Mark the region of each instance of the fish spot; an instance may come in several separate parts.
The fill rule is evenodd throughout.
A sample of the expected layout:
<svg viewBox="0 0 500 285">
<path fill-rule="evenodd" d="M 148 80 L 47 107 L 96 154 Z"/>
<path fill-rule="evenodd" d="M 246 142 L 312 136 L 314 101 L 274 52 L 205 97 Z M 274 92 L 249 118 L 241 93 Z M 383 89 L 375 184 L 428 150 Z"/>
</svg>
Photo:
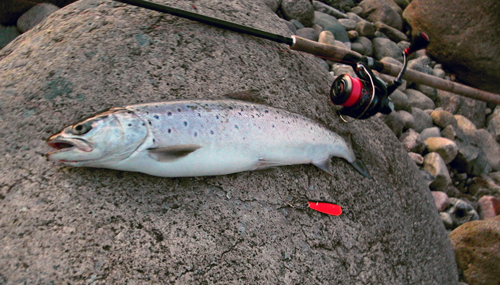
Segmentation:
<svg viewBox="0 0 500 285">
<path fill-rule="evenodd" d="M 276 127 L 274 126 L 276 125 L 272 124 L 272 128 Z"/>
<path fill-rule="evenodd" d="M 183 122 L 184 126 L 187 126 L 188 125 L 187 121 L 185 121 Z"/>
<path fill-rule="evenodd" d="M 197 117 L 201 117 L 201 114 L 200 113 L 196 114 L 199 116 Z"/>
<path fill-rule="evenodd" d="M 171 129 L 166 130 L 169 132 L 167 133 L 171 133 Z"/>
<path fill-rule="evenodd" d="M 130 123 L 127 125 L 130 127 L 133 125 Z"/>
<path fill-rule="evenodd" d="M 179 112 L 183 111 L 179 108 L 179 109 L 176 110 Z"/>
<path fill-rule="evenodd" d="M 153 138 L 152 141 L 154 144 L 156 140 Z"/>
<path fill-rule="evenodd" d="M 168 112 L 167 115 L 170 116 L 173 114 L 170 112 Z"/>
<path fill-rule="evenodd" d="M 210 134 L 213 135 L 214 133 L 213 129 L 212 131 L 211 129 Z"/>
<path fill-rule="evenodd" d="M 148 121 L 149 125 L 152 125 L 151 121 L 149 119 Z"/>
<path fill-rule="evenodd" d="M 238 125 L 235 125 L 235 128 L 238 129 L 239 129 Z"/>
<path fill-rule="evenodd" d="M 159 116 L 158 115 L 154 115 L 155 120 L 156 119 L 159 119 Z"/>
<path fill-rule="evenodd" d="M 196 132 L 194 132 L 194 137 L 197 137 L 198 133 Z"/>
<path fill-rule="evenodd" d="M 240 112 L 237 113 L 241 116 L 242 116 L 242 113 Z"/>
<path fill-rule="evenodd" d="M 145 126 L 145 123 L 142 123 L 142 126 Z"/>
<path fill-rule="evenodd" d="M 269 111 L 267 110 L 263 111 L 266 113 L 269 113 Z"/>
<path fill-rule="evenodd" d="M 233 107 L 230 106 L 229 109 L 232 110 L 233 110 Z"/>
<path fill-rule="evenodd" d="M 219 119 L 219 117 L 220 116 L 216 115 L 216 119 Z"/>
</svg>

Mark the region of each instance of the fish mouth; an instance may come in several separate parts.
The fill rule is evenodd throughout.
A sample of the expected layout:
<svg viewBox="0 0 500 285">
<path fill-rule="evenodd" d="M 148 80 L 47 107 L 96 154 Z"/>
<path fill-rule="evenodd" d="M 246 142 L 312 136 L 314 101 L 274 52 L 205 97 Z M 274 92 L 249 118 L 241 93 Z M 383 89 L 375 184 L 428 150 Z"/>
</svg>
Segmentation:
<svg viewBox="0 0 500 285">
<path fill-rule="evenodd" d="M 46 154 L 47 160 L 52 160 L 51 156 L 55 154 L 62 154 L 68 152 L 79 152 L 88 153 L 93 151 L 93 149 L 88 142 L 80 139 L 75 139 L 49 138 L 46 143 L 51 147 L 55 149 L 55 151 L 50 152 Z M 76 160 L 56 159 L 57 161 L 64 162 L 77 162 L 83 160 Z"/>
</svg>

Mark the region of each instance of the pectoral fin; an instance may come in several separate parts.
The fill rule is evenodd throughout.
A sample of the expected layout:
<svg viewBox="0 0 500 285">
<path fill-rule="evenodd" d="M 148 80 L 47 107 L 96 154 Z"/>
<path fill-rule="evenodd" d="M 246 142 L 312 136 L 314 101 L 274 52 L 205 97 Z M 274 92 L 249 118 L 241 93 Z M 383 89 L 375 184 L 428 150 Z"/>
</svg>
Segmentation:
<svg viewBox="0 0 500 285">
<path fill-rule="evenodd" d="M 149 155 L 154 159 L 160 162 L 171 162 L 186 156 L 202 147 L 199 145 L 175 145 L 161 148 L 154 148 L 148 149 Z"/>
</svg>

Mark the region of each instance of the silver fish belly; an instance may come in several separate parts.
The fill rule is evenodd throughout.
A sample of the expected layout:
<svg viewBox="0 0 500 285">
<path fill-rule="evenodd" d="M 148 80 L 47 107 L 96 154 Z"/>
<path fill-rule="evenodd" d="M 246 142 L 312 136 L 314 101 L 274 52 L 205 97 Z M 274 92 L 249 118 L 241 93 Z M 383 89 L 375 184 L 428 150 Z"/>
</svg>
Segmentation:
<svg viewBox="0 0 500 285">
<path fill-rule="evenodd" d="M 123 128 L 122 133 L 128 133 L 127 126 L 139 133 L 147 133 L 140 142 L 135 142 L 133 152 L 113 153 L 113 149 L 105 150 L 106 146 L 101 147 L 101 152 L 120 159 L 109 159 L 102 162 L 85 162 L 79 165 L 77 160 L 60 159 L 66 151 L 64 145 L 75 145 L 61 135 L 64 131 L 49 138 L 48 143 L 59 150 L 53 155 L 56 159 L 51 159 L 52 154 L 48 155 L 49 160 L 58 160 L 69 165 L 103 167 L 120 170 L 141 172 L 156 176 L 171 177 L 221 175 L 245 171 L 258 170 L 276 166 L 311 163 L 331 173 L 330 162 L 331 157 L 340 157 L 352 164 L 360 173 L 370 177 L 361 161 L 357 160 L 351 148 L 343 138 L 337 134 L 309 119 L 290 112 L 262 105 L 233 100 L 187 100 L 134 105 L 116 109 L 113 118 Z M 85 134 L 90 136 L 93 131 L 97 134 L 98 127 L 110 129 L 104 121 L 112 119 L 108 116 L 103 119 L 95 119 L 89 123 L 91 131 Z M 123 116 L 129 116 L 127 123 L 123 123 Z M 73 132 L 76 126 L 66 132 Z M 93 149 L 100 148 L 96 144 Z"/>
</svg>

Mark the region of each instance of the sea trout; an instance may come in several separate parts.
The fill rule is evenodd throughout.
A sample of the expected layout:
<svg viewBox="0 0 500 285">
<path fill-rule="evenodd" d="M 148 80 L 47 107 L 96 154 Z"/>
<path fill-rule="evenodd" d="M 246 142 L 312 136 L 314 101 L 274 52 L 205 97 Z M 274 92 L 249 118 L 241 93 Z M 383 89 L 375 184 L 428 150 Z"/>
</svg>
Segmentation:
<svg viewBox="0 0 500 285">
<path fill-rule="evenodd" d="M 139 172 L 162 177 L 182 177 L 222 175 L 245 171 L 259 170 L 277 166 L 300 164 L 313 164 L 332 175 L 331 157 L 342 157 L 364 176 L 371 177 L 361 161 L 357 159 L 351 147 L 342 137 L 308 118 L 283 110 L 262 105 L 235 100 L 223 100 L 188 100 L 132 105 L 121 108 L 115 108 L 67 127 L 47 140 L 48 145 L 57 150 L 47 154 L 48 160 L 61 162 L 66 165 L 77 167 L 94 167 Z"/>
</svg>

